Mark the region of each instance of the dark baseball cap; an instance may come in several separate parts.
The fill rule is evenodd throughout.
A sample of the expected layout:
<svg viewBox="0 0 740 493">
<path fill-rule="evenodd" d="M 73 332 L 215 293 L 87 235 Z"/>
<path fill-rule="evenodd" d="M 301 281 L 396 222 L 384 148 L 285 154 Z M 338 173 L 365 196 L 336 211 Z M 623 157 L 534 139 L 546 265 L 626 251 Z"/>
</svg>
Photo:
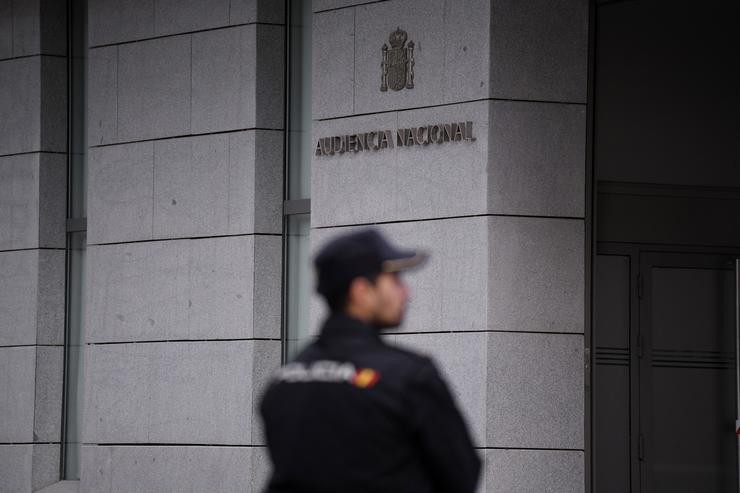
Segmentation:
<svg viewBox="0 0 740 493">
<path fill-rule="evenodd" d="M 362 230 L 342 235 L 330 241 L 319 251 L 314 260 L 318 278 L 317 291 L 326 297 L 331 297 L 346 290 L 354 278 L 359 277 L 376 275 L 382 272 L 397 272 L 410 269 L 422 265 L 429 256 L 426 252 L 408 249 L 402 249 L 390 244 L 384 236 L 375 228 L 367 228 Z"/>
</svg>

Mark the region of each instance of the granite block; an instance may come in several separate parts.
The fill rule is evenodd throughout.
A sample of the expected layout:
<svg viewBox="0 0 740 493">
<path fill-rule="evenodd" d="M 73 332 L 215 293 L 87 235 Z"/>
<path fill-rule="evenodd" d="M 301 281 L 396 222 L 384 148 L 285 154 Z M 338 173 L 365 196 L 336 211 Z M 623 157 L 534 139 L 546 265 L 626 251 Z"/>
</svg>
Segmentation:
<svg viewBox="0 0 740 493">
<path fill-rule="evenodd" d="M 278 26 L 258 24 L 256 28 L 256 71 L 255 106 L 256 110 L 255 123 L 257 128 L 268 129 L 284 129 L 284 123 L 284 54 L 285 30 L 283 26 Z"/>
<path fill-rule="evenodd" d="M 0 372 L 3 376 L 0 380 L 0 414 L 3 418 L 0 422 L 0 443 L 8 443 L 19 442 L 26 443 L 34 441 L 33 433 L 34 429 L 34 386 L 36 359 L 36 347 L 0 347 Z"/>
<path fill-rule="evenodd" d="M 38 209 L 38 243 L 40 248 L 66 248 L 67 185 L 67 156 L 59 154 L 40 153 L 39 158 Z"/>
<path fill-rule="evenodd" d="M 313 15 L 312 41 L 312 119 L 320 119 L 340 115 L 352 114 L 354 109 L 355 73 L 355 9 L 345 9 L 336 11 Z M 380 68 L 374 80 L 380 81 Z M 372 65 L 379 68 L 380 60 Z"/>
<path fill-rule="evenodd" d="M 155 0 L 154 17 L 154 32 L 155 36 L 169 35 L 199 30 L 216 28 L 228 25 L 229 21 L 229 10 L 230 4 L 229 0 L 210 0 L 207 5 L 200 0 Z"/>
<path fill-rule="evenodd" d="M 240 183 L 253 183 L 254 189 L 253 199 L 254 207 L 254 231 L 258 233 L 267 233 L 282 234 L 283 184 L 283 170 L 284 166 L 283 155 L 284 133 L 279 131 L 256 130 L 254 134 L 254 154 L 244 159 L 238 154 L 234 156 L 235 141 L 239 141 L 239 134 L 230 134 L 230 144 L 232 150 L 230 168 L 230 188 L 239 191 L 235 197 L 230 194 L 230 234 L 251 231 L 244 227 L 238 228 L 239 222 L 236 218 L 247 209 L 246 205 L 252 202 L 240 200 L 244 193 L 239 193 L 240 181 L 244 168 L 249 168 L 252 161 L 254 168 L 254 178 Z"/>
<path fill-rule="evenodd" d="M 486 443 L 487 447 L 509 448 L 584 449 L 584 359 L 583 336 L 578 334 L 531 334 L 504 332 L 490 332 L 488 336 L 487 414 Z"/>
<path fill-rule="evenodd" d="M 4 116 L 0 120 L 0 154 L 8 154 L 37 151 L 41 150 L 41 57 L 30 57 L 0 61 L 0 87 L 5 88 L 0 94 L 0 113 Z"/>
<path fill-rule="evenodd" d="M 226 232 L 228 228 L 229 204 L 229 134 L 212 135 L 163 140 L 154 142 L 154 206 L 153 233 L 155 238 L 171 238 L 201 236 L 207 236 Z"/>
<path fill-rule="evenodd" d="M 253 312 L 252 329 L 253 337 L 262 338 L 280 338 L 282 310 L 282 245 L 283 241 L 280 236 L 254 236 L 254 249 Z"/>
<path fill-rule="evenodd" d="M 61 442 L 61 427 L 63 392 L 64 360 L 64 346 L 54 347 L 36 347 L 35 376 L 34 424 L 33 433 L 34 441 L 45 442 Z"/>
<path fill-rule="evenodd" d="M 249 25 L 198 33 L 192 35 L 192 103 L 191 128 L 193 132 L 211 132 L 250 128 L 255 127 L 257 106 L 256 91 L 258 67 L 257 42 L 257 26 Z"/>
<path fill-rule="evenodd" d="M 481 102 L 363 116 L 314 123 L 313 141 L 332 136 L 389 130 L 393 141 L 393 147 L 324 156 L 314 156 L 312 164 L 312 226 L 316 227 L 483 214 L 487 212 L 487 176 L 489 163 L 488 128 L 490 102 Z M 398 145 L 397 130 L 429 125 L 471 121 L 474 140 L 467 140 L 416 145 Z"/>
<path fill-rule="evenodd" d="M 277 2 L 273 0 L 230 0 L 230 24 L 245 24 L 258 22 L 276 24 L 285 24 L 285 6 L 284 2 Z"/>
<path fill-rule="evenodd" d="M 99 45 L 126 42 L 154 36 L 154 14 L 155 0 L 94 0 L 88 3 L 88 29 L 89 45 L 93 47 Z"/>
<path fill-rule="evenodd" d="M 88 163 L 89 168 L 88 195 L 89 199 L 88 226 L 88 241 L 91 244 L 108 242 L 144 240 L 152 238 L 153 202 L 154 142 L 144 142 L 94 148 L 90 148 Z"/>
<path fill-rule="evenodd" d="M 116 142 L 117 136 L 118 88 L 118 46 L 113 46 L 90 49 L 88 61 L 87 119 L 88 143 L 92 146 Z"/>
<path fill-rule="evenodd" d="M 589 2 L 585 0 L 541 0 L 522 2 L 515 0 L 494 0 L 492 4 L 491 29 L 490 41 L 491 45 L 490 97 L 508 99 L 586 103 L 587 93 L 588 13 Z"/>
<path fill-rule="evenodd" d="M 497 214 L 580 217 L 585 215 L 586 121 L 586 106 L 576 105 L 497 101 L 492 104 L 488 184 L 489 212 Z"/>
<path fill-rule="evenodd" d="M 585 489 L 585 460 L 583 451 L 570 451 L 498 449 L 485 451 L 485 491 L 492 493 L 526 493 L 530 492 L 557 493 L 583 493 Z"/>
<path fill-rule="evenodd" d="M 66 256 L 65 250 L 38 250 L 38 272 L 36 292 L 37 313 L 36 324 L 36 340 L 38 344 L 64 345 L 65 315 Z"/>
<path fill-rule="evenodd" d="M 0 444 L 0 476 L 3 480 L 0 484 L 0 492 L 5 493 L 10 493 L 32 491 L 31 484 L 33 456 L 33 445 L 28 444 L 24 445 L 10 445 Z"/>
<path fill-rule="evenodd" d="M 255 291 L 261 287 L 255 280 L 255 237 L 249 236 L 209 238 L 188 241 L 189 257 L 189 292 L 187 337 L 195 339 L 204 338 L 249 338 L 254 336 L 253 313 L 260 308 L 255 302 Z"/>
<path fill-rule="evenodd" d="M 252 444 L 252 422 L 248 414 L 253 405 L 252 389 L 255 341 L 204 341 L 200 342 L 183 342 L 99 345 L 88 346 L 85 369 L 85 419 L 83 436 L 86 443 L 147 443 Z"/>
<path fill-rule="evenodd" d="M 128 446 L 124 447 L 92 446 L 83 446 L 83 463 L 81 492 L 118 493 L 134 491 L 173 491 L 184 492 L 213 491 L 234 493 L 241 492 L 257 493 L 258 489 L 253 486 L 256 472 L 255 449 L 246 447 L 160 446 Z"/>
<path fill-rule="evenodd" d="M 128 141 L 159 138 L 183 135 L 190 132 L 191 98 L 191 35 L 184 35 L 161 38 L 118 46 L 118 105 L 117 124 L 119 141 Z"/>
<path fill-rule="evenodd" d="M 366 113 L 462 102 L 486 98 L 489 92 L 490 24 L 490 2 L 483 0 L 468 0 L 461 2 L 410 0 L 409 1 L 373 3 L 355 8 L 357 18 L 365 21 L 356 24 L 356 33 L 354 113 Z M 382 44 L 390 45 L 389 37 L 396 26 L 407 32 L 407 45 L 414 41 L 414 87 L 396 91 L 389 87 L 387 91 L 380 91 Z"/>
<path fill-rule="evenodd" d="M 187 339 L 189 331 L 190 300 L 189 271 L 190 254 L 188 241 L 156 241 L 88 247 L 88 321 L 86 331 L 86 342 L 108 342 L 112 341 L 170 339 Z"/>
<path fill-rule="evenodd" d="M 37 315 L 39 307 L 38 302 L 39 255 L 37 250 L 21 250 L 17 251 L 0 252 L 0 346 L 37 344 Z"/>
<path fill-rule="evenodd" d="M 0 249 L 4 250 L 39 247 L 39 168 L 40 154 L 25 154 L 20 155 L 0 157 Z"/>
<path fill-rule="evenodd" d="M 543 332 L 564 332 L 583 333 L 585 316 L 584 241 L 584 225 L 583 220 L 496 216 L 490 217 L 489 244 L 489 275 L 488 326 L 493 330 Z"/>
<path fill-rule="evenodd" d="M 57 443 L 55 444 L 34 444 L 32 455 L 32 474 L 31 481 L 32 491 L 38 491 L 45 487 L 53 484 L 59 480 L 60 476 L 60 463 L 61 445 Z"/>
<path fill-rule="evenodd" d="M 46 151 L 67 152 L 67 128 L 68 124 L 67 115 L 67 58 L 42 56 L 41 61 L 41 81 L 40 120 L 40 149 Z"/>
<path fill-rule="evenodd" d="M 0 59 L 12 58 L 13 54 L 13 36 L 12 25 L 13 21 L 12 16 L 12 0 L 0 0 Z"/>
</svg>

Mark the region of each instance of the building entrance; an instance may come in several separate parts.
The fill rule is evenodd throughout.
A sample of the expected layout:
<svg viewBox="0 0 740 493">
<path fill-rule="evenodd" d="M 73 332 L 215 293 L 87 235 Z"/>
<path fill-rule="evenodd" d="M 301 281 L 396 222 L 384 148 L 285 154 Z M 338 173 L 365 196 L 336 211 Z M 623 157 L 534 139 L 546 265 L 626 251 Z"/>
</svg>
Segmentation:
<svg viewBox="0 0 740 493">
<path fill-rule="evenodd" d="M 736 259 L 740 257 L 740 164 L 736 144 L 740 129 L 740 77 L 735 57 L 740 39 L 732 23 L 740 16 L 739 2 L 621 0 L 596 2 L 593 95 L 593 145 L 596 243 L 593 258 L 593 321 L 590 346 L 593 352 L 591 427 L 592 491 L 600 493 L 738 492 L 738 440 L 734 431 L 737 412 L 736 339 Z"/>
</svg>

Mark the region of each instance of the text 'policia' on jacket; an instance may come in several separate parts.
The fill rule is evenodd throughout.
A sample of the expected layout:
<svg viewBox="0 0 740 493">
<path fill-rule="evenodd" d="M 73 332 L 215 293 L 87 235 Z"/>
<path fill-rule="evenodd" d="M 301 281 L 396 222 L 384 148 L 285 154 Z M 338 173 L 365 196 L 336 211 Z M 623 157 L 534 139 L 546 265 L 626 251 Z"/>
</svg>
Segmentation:
<svg viewBox="0 0 740 493">
<path fill-rule="evenodd" d="M 445 383 L 430 359 L 386 344 L 381 339 L 376 329 L 352 318 L 334 314 L 327 320 L 318 339 L 278 372 L 265 393 L 260 406 L 266 430 L 266 438 L 274 468 L 267 492 L 439 492 L 472 493 L 476 487 L 481 465 L 479 458 L 473 447 L 468 430 Z"/>
</svg>

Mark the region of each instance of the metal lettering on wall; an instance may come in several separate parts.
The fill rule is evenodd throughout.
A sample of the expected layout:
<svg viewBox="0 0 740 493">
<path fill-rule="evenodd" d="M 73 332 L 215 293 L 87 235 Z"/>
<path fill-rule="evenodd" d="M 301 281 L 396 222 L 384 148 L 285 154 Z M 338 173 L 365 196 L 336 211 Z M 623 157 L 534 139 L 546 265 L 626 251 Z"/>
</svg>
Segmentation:
<svg viewBox="0 0 740 493">
<path fill-rule="evenodd" d="M 399 147 L 424 146 L 431 144 L 439 144 L 463 141 L 472 142 L 476 140 L 473 134 L 473 121 L 429 125 L 397 129 L 394 134 L 391 130 L 381 130 L 319 138 L 315 150 L 315 156 L 328 156 L 348 152 L 377 151 L 388 148 Z"/>
<path fill-rule="evenodd" d="M 383 44 L 382 51 L 382 74 L 380 91 L 387 91 L 388 87 L 396 91 L 398 91 L 404 88 L 411 89 L 414 87 L 414 41 L 409 41 L 408 46 L 404 46 L 407 39 L 407 33 L 399 28 L 389 35 L 390 50 L 387 44 Z"/>
</svg>

